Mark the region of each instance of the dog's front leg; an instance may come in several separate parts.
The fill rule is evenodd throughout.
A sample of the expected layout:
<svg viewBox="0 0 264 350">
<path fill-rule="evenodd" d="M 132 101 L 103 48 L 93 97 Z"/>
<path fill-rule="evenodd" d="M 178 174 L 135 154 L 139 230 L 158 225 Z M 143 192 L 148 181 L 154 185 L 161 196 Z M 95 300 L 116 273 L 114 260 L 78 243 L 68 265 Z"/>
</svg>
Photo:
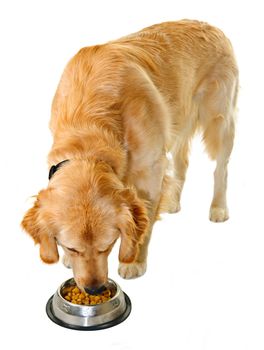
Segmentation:
<svg viewBox="0 0 264 350">
<path fill-rule="evenodd" d="M 142 276 L 146 271 L 147 266 L 147 262 L 148 248 L 151 237 L 152 229 L 154 224 L 158 217 L 159 213 L 159 206 L 161 195 L 162 181 L 165 169 L 166 162 L 165 157 L 161 156 L 157 161 L 153 163 L 151 167 L 144 171 L 145 176 L 143 176 L 143 172 L 141 170 L 141 178 L 134 181 L 134 183 L 137 189 L 138 195 L 142 200 L 148 203 L 147 207 L 149 222 L 149 227 L 148 231 L 145 235 L 144 240 L 139 246 L 138 253 L 136 259 L 131 263 L 120 263 L 118 271 L 121 277 L 128 279 L 136 278 Z"/>
<path fill-rule="evenodd" d="M 143 243 L 139 245 L 139 249 L 138 254 L 136 260 L 132 263 L 119 263 L 119 267 L 118 272 L 121 277 L 127 279 L 131 279 L 136 278 L 141 276 L 146 272 L 147 266 L 147 262 L 148 248 L 151 236 L 153 225 L 155 221 L 155 217 L 154 212 L 156 211 L 158 202 L 153 206 L 152 214 L 149 216 L 152 216 L 152 220 L 150 220 L 150 224 L 149 229 L 144 239 Z"/>
</svg>

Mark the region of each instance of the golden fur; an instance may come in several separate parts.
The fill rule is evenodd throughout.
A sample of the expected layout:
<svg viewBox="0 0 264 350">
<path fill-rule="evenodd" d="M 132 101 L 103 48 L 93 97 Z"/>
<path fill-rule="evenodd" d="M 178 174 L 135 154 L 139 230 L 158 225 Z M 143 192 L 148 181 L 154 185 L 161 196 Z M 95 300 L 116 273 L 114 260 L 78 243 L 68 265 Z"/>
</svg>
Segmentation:
<svg viewBox="0 0 264 350">
<path fill-rule="evenodd" d="M 232 149 L 234 134 L 234 118 L 238 85 L 238 72 L 231 44 L 220 30 L 202 22 L 184 20 L 154 25 L 139 32 L 106 44 L 81 49 L 69 62 L 63 74 L 53 101 L 50 125 L 54 140 L 48 159 L 49 166 L 70 159 L 52 176 L 47 189 L 39 192 L 34 206 L 25 215 L 22 226 L 40 246 L 40 255 L 44 262 L 51 263 L 58 260 L 57 242 L 65 251 L 65 264 L 72 267 L 77 284 L 81 287 L 97 288 L 107 280 L 107 258 L 116 240 L 121 237 L 119 256 L 120 263 L 119 272 L 123 278 L 132 278 L 142 275 L 146 270 L 147 249 L 152 227 L 160 212 L 177 212 L 180 208 L 180 198 L 188 162 L 189 143 L 196 130 L 202 131 L 207 151 L 216 162 L 214 195 L 210 210 L 210 220 L 223 221 L 228 218 L 226 198 L 227 163 Z M 169 164 L 168 151 L 172 156 L 173 166 L 168 174 Z"/>
</svg>

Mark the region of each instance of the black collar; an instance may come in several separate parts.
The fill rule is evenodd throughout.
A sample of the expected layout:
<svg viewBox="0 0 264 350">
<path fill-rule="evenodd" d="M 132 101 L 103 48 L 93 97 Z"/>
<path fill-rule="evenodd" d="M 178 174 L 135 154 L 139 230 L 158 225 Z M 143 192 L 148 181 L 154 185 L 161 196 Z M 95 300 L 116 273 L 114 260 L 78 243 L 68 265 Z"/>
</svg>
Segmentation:
<svg viewBox="0 0 264 350">
<path fill-rule="evenodd" d="M 56 171 L 61 167 L 63 163 L 70 161 L 67 159 L 68 160 L 64 160 L 55 165 L 52 165 L 49 171 L 49 177 L 48 175 L 49 180 L 50 180 Z"/>
</svg>

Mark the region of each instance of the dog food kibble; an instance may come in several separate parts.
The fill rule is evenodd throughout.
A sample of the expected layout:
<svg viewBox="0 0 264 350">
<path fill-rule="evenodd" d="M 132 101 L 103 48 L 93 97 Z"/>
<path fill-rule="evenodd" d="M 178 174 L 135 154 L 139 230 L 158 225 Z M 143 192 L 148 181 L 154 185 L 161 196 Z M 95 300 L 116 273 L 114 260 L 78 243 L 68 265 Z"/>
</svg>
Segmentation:
<svg viewBox="0 0 264 350">
<path fill-rule="evenodd" d="M 84 292 L 81 291 L 77 286 L 74 285 L 63 288 L 62 292 L 62 296 L 68 301 L 74 304 L 85 305 L 94 305 L 103 303 L 111 299 L 111 291 L 107 289 L 104 291 L 99 295 L 92 295 L 88 293 Z"/>
</svg>

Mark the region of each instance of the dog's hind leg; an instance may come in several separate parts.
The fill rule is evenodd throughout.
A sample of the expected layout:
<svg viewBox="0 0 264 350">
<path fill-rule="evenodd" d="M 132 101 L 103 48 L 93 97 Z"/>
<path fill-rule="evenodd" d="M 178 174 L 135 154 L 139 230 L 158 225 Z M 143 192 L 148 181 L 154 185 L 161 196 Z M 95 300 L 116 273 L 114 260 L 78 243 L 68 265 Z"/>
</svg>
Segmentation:
<svg viewBox="0 0 264 350">
<path fill-rule="evenodd" d="M 215 147 L 211 144 L 215 142 L 219 143 L 218 150 L 215 155 L 216 162 L 216 166 L 214 174 L 214 192 L 210 210 L 210 220 L 216 222 L 221 222 L 227 220 L 229 217 L 227 205 L 226 201 L 227 179 L 227 168 L 229 160 L 230 155 L 233 147 L 234 129 L 233 121 L 229 127 L 224 126 L 225 122 L 222 118 L 222 116 L 219 116 L 212 122 L 214 125 L 209 126 L 209 130 L 205 130 L 205 140 L 209 153 L 216 151 L 209 148 L 211 147 Z M 210 128 L 214 128 L 210 136 Z"/>
<path fill-rule="evenodd" d="M 237 90 L 237 82 L 231 83 L 229 85 L 225 83 L 213 82 L 210 86 L 208 92 L 204 97 L 204 103 L 201 107 L 200 121 L 204 132 L 203 135 L 203 139 L 208 153 L 211 159 L 216 160 L 216 166 L 214 174 L 214 192 L 209 215 L 210 220 L 214 222 L 222 222 L 228 219 L 229 217 L 228 209 L 226 201 L 227 179 L 227 168 L 230 155 L 232 151 L 235 129 L 235 109 Z"/>
</svg>

